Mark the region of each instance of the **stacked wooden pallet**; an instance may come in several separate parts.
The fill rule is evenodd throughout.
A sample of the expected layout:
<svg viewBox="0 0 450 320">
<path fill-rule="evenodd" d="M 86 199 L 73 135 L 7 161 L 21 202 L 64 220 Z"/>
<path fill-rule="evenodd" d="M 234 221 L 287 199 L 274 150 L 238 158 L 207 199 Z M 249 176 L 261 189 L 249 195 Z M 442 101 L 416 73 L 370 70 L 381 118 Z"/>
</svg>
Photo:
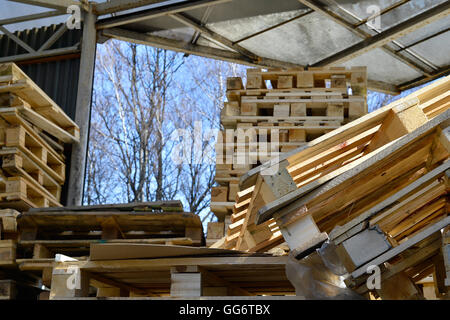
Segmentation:
<svg viewBox="0 0 450 320">
<path fill-rule="evenodd" d="M 184 212 L 181 201 L 166 201 L 123 204 L 43 208 L 33 208 L 23 214 L 11 209 L 0 211 L 2 238 L 0 242 L 0 267 L 7 267 L 12 270 L 19 269 L 29 274 L 31 270 L 22 270 L 21 265 L 32 263 L 34 267 L 31 273 L 36 278 L 41 278 L 44 285 L 48 285 L 51 278 L 51 266 L 57 254 L 61 254 L 83 261 L 90 255 L 92 246 L 99 244 L 110 244 L 184 246 L 196 247 L 204 245 L 204 239 L 201 221 L 198 215 L 191 213 Z M 15 284 L 9 281 L 4 286 Z"/>
<path fill-rule="evenodd" d="M 64 143 L 73 143 L 78 141 L 79 130 L 76 124 L 26 75 L 14 63 L 0 64 L 0 155 L 2 166 L 0 173 L 0 208 L 13 208 L 21 211 L 37 207 L 60 206 L 61 187 L 65 180 L 65 172 Z"/>
<path fill-rule="evenodd" d="M 448 97 L 450 92 L 450 77 L 446 77 L 406 97 L 346 125 L 311 142 L 309 146 L 289 153 L 248 172 L 241 180 L 241 187 L 255 189 L 248 203 L 249 210 L 242 216 L 247 220 L 237 232 L 250 251 L 257 250 L 247 238 L 258 227 L 248 228 L 253 223 L 262 226 L 269 221 L 275 220 L 284 239 L 298 259 L 310 254 L 326 240 L 332 241 L 336 255 L 350 275 L 346 284 L 363 295 L 370 291 L 367 287 L 368 266 L 380 266 L 385 287 L 371 292 L 384 299 L 397 299 L 418 297 L 422 295 L 416 284 L 433 272 L 437 297 L 448 296 L 448 286 L 445 281 L 448 264 L 448 253 L 445 240 L 441 233 L 450 223 L 448 215 L 448 191 L 450 140 L 450 106 Z M 395 290 L 400 282 L 407 290 Z M 263 174 L 271 170 L 276 174 Z"/>
<path fill-rule="evenodd" d="M 225 222 L 223 226 L 233 224 L 234 218 L 227 222 L 225 218 L 237 210 L 233 206 L 239 188 L 238 184 L 241 176 L 254 167 L 276 156 L 281 152 L 287 152 L 307 144 L 310 141 L 336 128 L 367 113 L 366 95 L 367 77 L 365 67 L 353 67 L 348 69 L 339 67 L 311 68 L 307 70 L 270 70 L 247 69 L 247 82 L 244 89 L 241 77 L 227 78 L 227 100 L 221 113 L 221 122 L 225 130 L 220 133 L 216 149 L 216 182 L 221 185 L 212 189 L 211 209 L 219 219 L 219 223 Z M 217 237 L 221 235 L 216 232 L 213 236 Z M 214 228 L 220 228 L 217 223 Z"/>
</svg>

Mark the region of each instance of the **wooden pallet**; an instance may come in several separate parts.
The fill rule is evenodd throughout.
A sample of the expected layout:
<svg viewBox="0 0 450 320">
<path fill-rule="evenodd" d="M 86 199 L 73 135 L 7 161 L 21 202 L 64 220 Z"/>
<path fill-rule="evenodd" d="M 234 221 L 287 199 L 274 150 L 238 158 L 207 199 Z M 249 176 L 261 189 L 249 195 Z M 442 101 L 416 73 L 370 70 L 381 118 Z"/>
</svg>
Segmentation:
<svg viewBox="0 0 450 320">
<path fill-rule="evenodd" d="M 7 148 L 17 148 L 51 177 L 60 184 L 63 184 L 65 180 L 65 169 L 64 156 L 61 154 L 56 152 L 46 141 L 33 130 L 19 114 L 15 113 L 8 116 L 7 120 L 9 124 L 6 128 L 3 126 L 4 134 L 4 141 L 0 143 L 4 146 L 3 150 L 13 150 Z"/>
<path fill-rule="evenodd" d="M 236 202 L 233 208 L 230 224 L 227 229 L 226 235 L 223 244 L 218 247 L 229 249 L 244 250 L 254 252 L 265 252 L 284 242 L 283 238 L 277 225 L 273 219 L 263 224 L 258 226 L 254 224 L 254 217 L 255 213 L 250 205 L 254 194 L 255 186 L 254 186 L 237 193 Z"/>
<path fill-rule="evenodd" d="M 309 142 L 367 113 L 366 94 L 366 68 L 313 68 L 309 70 L 299 69 L 286 70 L 272 69 L 265 71 L 254 69 L 247 69 L 247 82 L 245 89 L 241 78 L 235 77 L 227 79 L 227 100 L 221 113 L 221 123 L 226 130 L 219 133 L 216 149 L 217 168 L 215 180 L 222 186 L 230 188 L 238 183 L 244 171 L 250 170 L 282 153 L 291 151 L 304 146 Z M 222 217 L 230 212 L 228 201 L 213 201 L 212 211 Z M 240 157 L 243 152 L 246 163 L 239 163 L 236 158 Z M 278 145 L 269 144 L 273 139 Z"/>
<path fill-rule="evenodd" d="M 8 177 L 0 176 L 0 208 L 12 208 L 21 211 L 25 211 L 31 208 L 44 207 L 60 207 L 61 205 L 49 191 L 43 188 L 43 187 L 33 180 L 29 180 L 25 178 L 17 176 L 15 177 Z"/>
<path fill-rule="evenodd" d="M 431 85 L 429 91 L 422 89 L 417 93 L 373 112 L 317 139 L 308 144 L 258 168 L 251 170 L 241 178 L 241 188 L 249 188 L 261 182 L 263 186 L 260 190 L 261 201 L 257 204 L 255 199 L 251 203 L 259 213 L 255 217 L 260 224 L 274 216 L 282 231 L 298 225 L 312 231 L 313 245 L 319 245 L 326 235 L 322 232 L 329 232 L 336 226 L 357 217 L 371 202 L 381 201 L 409 182 L 430 170 L 448 156 L 441 138 L 449 113 L 446 94 L 450 85 L 450 76 Z M 432 194 L 441 194 L 441 198 L 433 198 L 432 202 L 423 204 L 413 216 L 414 218 L 395 226 L 386 222 L 384 231 L 392 234 L 393 241 L 402 241 L 418 231 L 411 226 L 416 225 L 419 229 L 426 224 L 441 217 L 444 211 L 443 187 L 436 186 Z M 345 173 L 354 171 L 364 163 L 379 158 L 390 144 L 402 137 L 406 139 L 413 139 L 408 146 L 405 144 L 403 151 L 387 157 L 384 166 L 378 166 L 377 171 L 355 180 L 348 180 L 346 189 L 338 192 L 325 189 L 342 180 Z M 272 169 L 279 174 L 261 176 L 262 171 Z M 407 135 L 420 129 L 425 131 L 415 137 Z M 300 234 L 300 229 L 291 234 Z M 446 107 L 440 106 L 439 101 Z M 359 187 L 351 189 L 354 185 Z"/>
<path fill-rule="evenodd" d="M 13 63 L 0 64 L 0 94 L 4 93 L 8 94 L 12 93 L 23 100 L 30 107 L 21 109 L 34 124 L 63 141 L 72 143 L 79 141 L 79 129 L 75 122 L 68 117 L 61 108 L 20 69 Z M 2 99 L 4 101 L 11 98 L 10 96 Z M 15 98 L 13 98 L 14 104 L 17 104 Z M 42 122 L 43 118 L 47 120 Z"/>
<path fill-rule="evenodd" d="M 18 244 L 21 250 L 21 258 L 32 256 L 37 259 L 50 257 L 57 253 L 79 256 L 89 253 L 90 244 L 103 243 L 168 244 L 200 246 L 203 242 L 203 236 L 201 222 L 198 216 L 191 213 L 168 211 L 162 211 L 163 209 L 176 207 L 167 207 L 163 205 L 178 205 L 178 201 L 171 203 L 156 203 L 136 204 L 120 206 L 108 205 L 96 206 L 92 208 L 87 207 L 83 212 L 82 207 L 64 208 L 44 208 L 34 209 L 19 216 L 17 220 L 19 232 L 19 239 Z M 146 211 L 149 207 L 154 208 Z"/>
<path fill-rule="evenodd" d="M 16 148 L 5 148 L 0 150 L 0 156 L 2 163 L 2 170 L 10 176 L 21 176 L 38 188 L 43 187 L 48 197 L 53 197 L 55 201 L 60 201 L 61 191 L 61 185 L 56 181 L 46 172 L 40 168 L 37 164 L 21 151 Z"/>
</svg>

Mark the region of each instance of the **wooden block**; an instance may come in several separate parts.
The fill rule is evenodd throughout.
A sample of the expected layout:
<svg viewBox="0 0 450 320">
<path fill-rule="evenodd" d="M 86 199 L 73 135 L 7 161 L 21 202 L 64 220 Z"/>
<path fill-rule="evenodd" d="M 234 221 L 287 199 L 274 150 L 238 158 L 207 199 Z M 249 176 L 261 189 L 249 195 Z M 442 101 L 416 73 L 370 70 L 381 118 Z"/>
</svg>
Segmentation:
<svg viewBox="0 0 450 320">
<path fill-rule="evenodd" d="M 210 239 L 219 239 L 223 237 L 224 235 L 224 222 L 210 222 L 208 223 L 207 232 L 207 238 Z"/>
<path fill-rule="evenodd" d="M 232 164 L 224 164 L 216 163 L 216 170 L 232 170 Z"/>
<path fill-rule="evenodd" d="M 12 209 L 6 209 L 4 210 L 0 210 L 1 231 L 5 232 L 9 232 L 13 233 L 17 232 L 17 217 L 21 214 L 17 211 Z"/>
<path fill-rule="evenodd" d="M 201 241 L 203 237 L 203 230 L 200 226 L 200 228 L 194 227 L 186 227 L 185 230 L 185 237 L 190 238 L 194 241 Z"/>
<path fill-rule="evenodd" d="M 202 296 L 202 280 L 201 273 L 171 273 L 171 284 L 170 293 L 171 297 L 198 297 Z"/>
<path fill-rule="evenodd" d="M 239 184 L 237 183 L 230 183 L 229 185 L 229 189 L 228 200 L 231 201 L 235 201 L 237 193 L 239 192 Z"/>
<path fill-rule="evenodd" d="M 366 96 L 367 94 L 367 70 L 356 70 L 351 73 L 350 86 L 351 84 L 352 94 L 355 95 Z"/>
<path fill-rule="evenodd" d="M 327 109 L 327 116 L 330 117 L 344 117 L 344 109 L 343 105 L 335 104 L 328 104 Z"/>
<path fill-rule="evenodd" d="M 414 106 L 399 110 L 395 109 L 391 109 L 385 118 L 379 130 L 375 134 L 367 148 L 366 154 L 398 138 L 411 132 L 426 123 L 428 119 L 419 106 L 415 105 Z"/>
<path fill-rule="evenodd" d="M 291 250 L 293 250 L 303 245 L 315 237 L 320 235 L 320 231 L 314 221 L 310 215 L 307 215 L 287 225 L 281 225 L 280 229 L 286 242 Z"/>
<path fill-rule="evenodd" d="M 289 129 L 289 142 L 305 142 L 306 140 L 306 130 L 302 129 Z"/>
<path fill-rule="evenodd" d="M 266 87 L 261 74 L 251 74 L 247 73 L 247 82 L 246 89 L 259 89 L 264 88 Z"/>
<path fill-rule="evenodd" d="M 349 102 L 349 118 L 352 120 L 354 120 L 366 114 L 367 112 L 367 108 L 365 103 L 363 102 Z"/>
<path fill-rule="evenodd" d="M 233 163 L 233 169 L 236 170 L 243 170 L 247 171 L 251 169 L 252 168 L 252 164 L 246 163 L 243 164 Z"/>
<path fill-rule="evenodd" d="M 228 77 L 227 80 L 227 90 L 238 90 L 243 89 L 243 85 L 242 78 L 240 77 Z"/>
<path fill-rule="evenodd" d="M 367 229 L 346 240 L 341 244 L 342 248 L 341 253 L 344 249 L 351 261 L 346 265 L 347 271 L 352 272 L 358 267 L 369 261 L 390 249 L 392 246 L 385 235 L 377 227 L 372 229 Z"/>
<path fill-rule="evenodd" d="M 420 293 L 416 285 L 402 272 L 395 275 L 381 282 L 381 288 L 376 290 L 378 295 L 380 296 L 382 300 L 408 300 L 423 299 L 423 297 Z"/>
<path fill-rule="evenodd" d="M 227 202 L 228 200 L 228 187 L 224 186 L 220 186 L 222 187 L 213 187 L 211 191 L 211 202 Z"/>
<path fill-rule="evenodd" d="M 331 83 L 330 81 L 331 88 L 346 88 L 346 79 L 345 75 L 332 75 L 331 78 Z"/>
<path fill-rule="evenodd" d="M 204 287 L 203 290 L 203 296 L 227 296 L 228 294 L 228 288 L 226 287 Z"/>
<path fill-rule="evenodd" d="M 280 89 L 289 89 L 293 87 L 293 76 L 278 76 L 277 83 L 277 88 Z"/>
<path fill-rule="evenodd" d="M 297 72 L 297 88 L 310 88 L 314 87 L 314 76 L 313 72 L 307 71 Z"/>
<path fill-rule="evenodd" d="M 291 111 L 290 115 L 294 117 L 303 117 L 307 115 L 306 110 L 306 103 L 291 103 Z"/>
<path fill-rule="evenodd" d="M 253 103 L 243 102 L 245 103 L 241 103 L 241 107 L 240 112 L 241 115 L 252 116 L 256 116 L 258 112 L 257 103 Z"/>
<path fill-rule="evenodd" d="M 42 284 L 49 288 L 51 287 L 52 272 L 52 268 L 51 267 L 47 267 L 42 270 Z"/>
<path fill-rule="evenodd" d="M 62 298 L 66 298 L 87 297 L 89 293 L 89 277 L 87 273 L 79 269 L 73 268 L 66 268 L 62 267 L 53 269 L 50 295 L 50 300 Z"/>
<path fill-rule="evenodd" d="M 97 288 L 97 292 L 96 296 L 99 297 L 121 297 L 121 290 L 120 288 L 112 287 L 100 287 L 102 288 Z"/>
<path fill-rule="evenodd" d="M 44 245 L 40 244 L 35 244 L 33 250 L 33 259 L 42 259 L 53 258 L 54 256 Z"/>
<path fill-rule="evenodd" d="M 15 264 L 16 254 L 16 243 L 12 240 L 0 240 L 0 266 L 10 266 Z"/>
<path fill-rule="evenodd" d="M 225 102 L 224 105 L 224 114 L 227 116 L 235 116 L 240 115 L 240 109 L 239 102 L 237 101 L 232 101 L 228 102 Z"/>
<path fill-rule="evenodd" d="M 17 294 L 16 284 L 15 281 L 11 280 L 0 280 L 0 300 L 12 300 L 16 298 Z"/>
<path fill-rule="evenodd" d="M 241 122 L 236 125 L 237 130 L 238 129 L 246 129 L 251 128 L 253 127 L 253 123 L 245 122 Z"/>
<path fill-rule="evenodd" d="M 50 292 L 48 291 L 44 291 L 40 293 L 38 297 L 38 300 L 41 300 L 46 301 L 50 299 Z"/>
<path fill-rule="evenodd" d="M 290 113 L 290 104 L 276 104 L 278 105 L 274 105 L 273 112 L 273 116 L 276 117 L 289 117 Z"/>
</svg>

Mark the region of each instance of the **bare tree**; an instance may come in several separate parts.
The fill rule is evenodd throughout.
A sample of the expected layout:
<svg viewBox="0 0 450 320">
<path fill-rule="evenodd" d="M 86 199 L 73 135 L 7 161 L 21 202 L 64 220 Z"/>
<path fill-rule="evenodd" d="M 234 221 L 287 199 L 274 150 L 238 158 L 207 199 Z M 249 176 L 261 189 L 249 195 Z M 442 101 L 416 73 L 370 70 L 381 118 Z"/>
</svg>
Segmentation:
<svg viewBox="0 0 450 320">
<path fill-rule="evenodd" d="M 171 125 L 167 119 L 167 107 L 170 101 L 168 89 L 171 83 L 173 75 L 183 62 L 178 54 L 163 50 L 112 41 L 104 45 L 97 59 L 95 90 L 95 102 L 93 106 L 93 116 L 96 121 L 91 129 L 108 141 L 110 149 L 102 155 L 107 158 L 124 188 L 126 197 L 122 201 L 147 201 L 171 199 L 177 192 L 178 179 L 166 179 L 166 176 L 180 175 L 180 169 L 172 166 L 170 162 L 165 160 L 167 156 L 164 151 L 166 141 L 171 132 Z"/>
<path fill-rule="evenodd" d="M 85 193 L 85 203 L 148 201 L 180 199 L 193 212 L 201 215 L 204 222 L 210 218 L 209 205 L 211 188 L 214 184 L 215 164 L 215 137 L 213 129 L 217 131 L 220 127 L 220 112 L 225 101 L 226 80 L 227 76 L 238 76 L 244 74 L 245 67 L 224 62 L 191 56 L 186 58 L 176 53 L 158 49 L 115 41 L 109 41 L 100 47 L 97 56 L 94 90 L 94 96 Z M 179 148 L 179 142 L 173 140 L 173 134 L 183 129 L 184 134 L 182 143 L 188 152 L 182 162 L 174 161 L 174 156 Z"/>
</svg>

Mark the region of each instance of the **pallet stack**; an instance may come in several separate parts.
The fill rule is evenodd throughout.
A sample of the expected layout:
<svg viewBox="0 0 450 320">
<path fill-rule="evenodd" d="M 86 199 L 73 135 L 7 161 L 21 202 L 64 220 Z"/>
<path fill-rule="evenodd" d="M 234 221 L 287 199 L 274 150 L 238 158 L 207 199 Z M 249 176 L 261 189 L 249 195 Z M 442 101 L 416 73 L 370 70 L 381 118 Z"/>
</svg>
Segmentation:
<svg viewBox="0 0 450 320">
<path fill-rule="evenodd" d="M 17 237 L 17 218 L 20 213 L 31 208 L 44 207 L 60 207 L 61 188 L 65 181 L 65 169 L 64 144 L 79 142 L 79 128 L 47 94 L 40 89 L 34 82 L 13 63 L 0 64 L 0 209 L 0 246 L 0 299 L 7 299 L 14 298 L 20 292 L 34 291 L 34 287 L 24 283 L 20 276 L 13 274 L 3 275 L 3 268 L 14 269 L 16 261 Z"/>
<path fill-rule="evenodd" d="M 0 64 L 0 155 L 2 166 L 0 173 L 0 208 L 11 208 L 22 211 L 37 207 L 60 206 L 61 187 L 65 181 L 65 170 L 64 143 L 73 143 L 78 141 L 79 133 L 79 128 L 62 110 L 54 101 L 50 98 L 24 73 L 13 63 Z"/>
<path fill-rule="evenodd" d="M 230 223 L 236 196 L 239 190 L 239 178 L 251 169 L 283 152 L 287 152 L 302 146 L 322 135 L 366 114 L 367 110 L 367 74 L 366 67 L 332 67 L 328 68 L 318 68 L 283 70 L 270 69 L 266 71 L 258 69 L 247 69 L 247 79 L 245 88 L 240 77 L 227 78 L 227 100 L 222 111 L 221 120 L 224 130 L 219 135 L 216 147 L 216 181 L 220 186 L 212 188 L 211 196 L 211 210 L 218 218 L 219 222 L 211 223 L 208 229 L 208 243 L 213 243 L 222 238 Z"/>
<path fill-rule="evenodd" d="M 333 263 L 349 273 L 345 280 L 346 286 L 361 295 L 379 297 L 383 299 L 414 299 L 424 297 L 423 284 L 432 281 L 436 299 L 447 299 L 449 294 L 449 261 L 448 234 L 450 219 L 448 215 L 450 166 L 450 106 L 449 101 L 450 77 L 445 77 L 415 92 L 323 136 L 303 147 L 283 155 L 251 171 L 241 178 L 240 185 L 245 190 L 240 192 L 226 237 L 218 247 L 253 252 L 266 251 L 285 240 L 293 256 L 299 260 L 305 257 L 317 256 L 316 248 L 327 251 L 322 257 L 333 257 Z M 381 289 L 366 286 L 371 266 L 379 266 L 381 274 Z M 269 170 L 276 173 L 271 175 L 263 174 Z"/>
</svg>

